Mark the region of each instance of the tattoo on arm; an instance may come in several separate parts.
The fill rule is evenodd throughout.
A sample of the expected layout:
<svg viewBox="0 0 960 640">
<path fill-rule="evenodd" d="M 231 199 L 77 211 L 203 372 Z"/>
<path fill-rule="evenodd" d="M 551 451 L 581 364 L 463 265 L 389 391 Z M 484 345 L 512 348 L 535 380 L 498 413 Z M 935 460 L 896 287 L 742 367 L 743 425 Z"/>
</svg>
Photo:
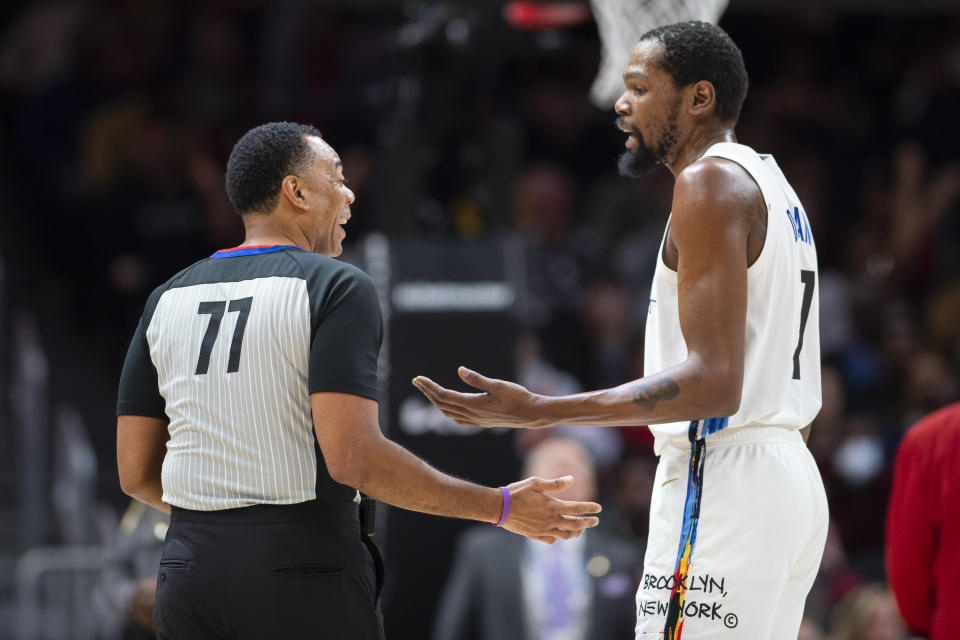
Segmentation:
<svg viewBox="0 0 960 640">
<path fill-rule="evenodd" d="M 651 411 L 660 400 L 671 400 L 677 397 L 679 393 L 679 388 L 676 382 L 670 377 L 665 377 L 661 379 L 650 383 L 638 383 L 634 389 L 633 398 L 634 403 L 644 409 Z"/>
</svg>

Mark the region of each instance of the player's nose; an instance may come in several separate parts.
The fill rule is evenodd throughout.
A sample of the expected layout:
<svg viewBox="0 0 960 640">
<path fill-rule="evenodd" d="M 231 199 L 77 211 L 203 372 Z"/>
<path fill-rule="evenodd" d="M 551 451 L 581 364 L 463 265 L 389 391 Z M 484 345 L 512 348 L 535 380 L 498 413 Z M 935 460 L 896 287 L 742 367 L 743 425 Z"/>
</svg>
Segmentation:
<svg viewBox="0 0 960 640">
<path fill-rule="evenodd" d="M 614 106 L 615 112 L 620 116 L 624 116 L 629 114 L 630 110 L 629 103 L 627 99 L 627 92 L 625 90 L 617 100 Z"/>
</svg>

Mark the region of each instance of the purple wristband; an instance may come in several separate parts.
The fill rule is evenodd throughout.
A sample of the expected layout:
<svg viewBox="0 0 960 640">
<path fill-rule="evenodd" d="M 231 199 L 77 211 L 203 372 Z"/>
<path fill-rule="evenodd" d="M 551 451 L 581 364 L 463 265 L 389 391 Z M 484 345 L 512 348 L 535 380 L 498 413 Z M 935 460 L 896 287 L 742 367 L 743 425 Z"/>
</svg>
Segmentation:
<svg viewBox="0 0 960 640">
<path fill-rule="evenodd" d="M 510 509 L 510 492 L 508 488 L 504 486 L 499 487 L 503 500 L 502 512 L 499 521 L 493 525 L 499 527 L 505 523 L 509 515 Z"/>
</svg>

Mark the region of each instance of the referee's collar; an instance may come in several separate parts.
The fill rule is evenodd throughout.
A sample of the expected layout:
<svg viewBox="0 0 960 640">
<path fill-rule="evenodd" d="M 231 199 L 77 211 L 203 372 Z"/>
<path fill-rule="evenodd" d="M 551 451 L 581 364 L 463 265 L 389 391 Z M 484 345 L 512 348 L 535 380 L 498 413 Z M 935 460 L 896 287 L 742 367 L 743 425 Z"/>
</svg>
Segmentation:
<svg viewBox="0 0 960 640">
<path fill-rule="evenodd" d="M 303 251 L 301 247 L 294 245 L 248 245 L 219 250 L 210 256 L 213 259 L 222 258 L 244 256 L 274 252 L 286 249 L 293 249 Z"/>
</svg>

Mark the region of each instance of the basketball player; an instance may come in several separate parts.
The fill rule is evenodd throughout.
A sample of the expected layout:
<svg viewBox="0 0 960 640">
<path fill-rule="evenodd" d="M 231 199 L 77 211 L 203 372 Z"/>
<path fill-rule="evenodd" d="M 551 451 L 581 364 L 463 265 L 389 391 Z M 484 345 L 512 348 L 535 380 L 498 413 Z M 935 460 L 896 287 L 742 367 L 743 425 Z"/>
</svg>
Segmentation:
<svg viewBox="0 0 960 640">
<path fill-rule="evenodd" d="M 540 428 L 559 424 L 608 425 L 650 424 L 660 460 L 656 475 L 644 572 L 638 595 L 637 638 L 796 639 L 805 598 L 819 566 L 827 529 L 827 508 L 822 480 L 800 433 L 815 417 L 821 405 L 816 252 L 805 210 L 773 159 L 735 142 L 734 128 L 748 85 L 740 50 L 721 29 L 703 22 L 686 22 L 646 32 L 632 52 L 624 74 L 625 90 L 615 105 L 619 127 L 629 134 L 619 168 L 624 175 L 639 176 L 662 164 L 675 175 L 672 210 L 657 260 L 646 327 L 645 378 L 610 389 L 556 398 L 538 396 L 517 385 L 460 368 L 461 379 L 485 393 L 465 394 L 447 390 L 420 376 L 413 383 L 449 417 L 468 425 Z"/>
<path fill-rule="evenodd" d="M 244 638 L 315 638 L 370 640 L 384 637 L 378 604 L 380 555 L 359 524 L 359 491 L 396 506 L 434 514 L 496 523 L 513 532 L 548 542 L 574 537 L 597 523 L 595 502 L 564 502 L 543 494 L 572 486 L 572 477 L 547 480 L 532 478 L 495 490 L 445 476 L 383 436 L 378 425 L 376 365 L 383 327 L 375 290 L 363 271 L 337 260 L 354 196 L 346 185 L 339 157 L 312 126 L 273 122 L 250 130 L 234 147 L 227 166 L 226 185 L 230 200 L 242 217 L 246 234 L 243 245 L 219 251 L 182 271 L 152 293 L 132 341 L 120 380 L 117 443 L 120 481 L 124 492 L 172 516 L 160 564 L 154 619 L 159 639 Z"/>
</svg>

